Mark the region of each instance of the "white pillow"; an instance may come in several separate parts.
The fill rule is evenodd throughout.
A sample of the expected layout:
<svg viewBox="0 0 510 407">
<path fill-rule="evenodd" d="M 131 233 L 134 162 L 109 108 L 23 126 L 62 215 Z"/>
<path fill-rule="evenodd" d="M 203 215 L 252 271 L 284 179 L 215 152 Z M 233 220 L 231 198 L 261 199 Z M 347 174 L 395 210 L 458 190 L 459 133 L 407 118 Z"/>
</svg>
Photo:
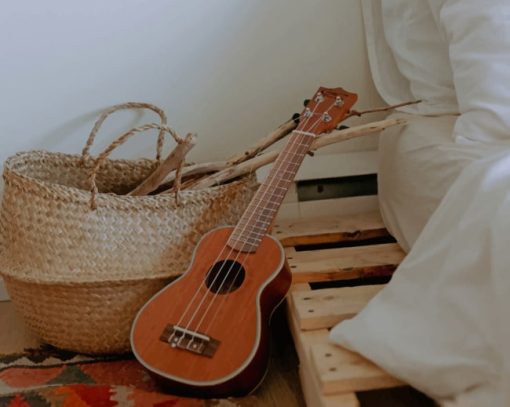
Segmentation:
<svg viewBox="0 0 510 407">
<path fill-rule="evenodd" d="M 411 92 L 416 99 L 422 99 L 418 113 L 431 114 L 457 113 L 458 109 L 448 53 L 448 45 L 437 24 L 427 1 L 421 0 L 381 0 L 381 10 L 385 36 L 398 68 L 402 74 L 409 82 Z"/>
<path fill-rule="evenodd" d="M 510 0 L 428 0 L 429 5 L 449 44 L 449 54 L 461 117 L 457 122 L 454 132 L 457 141 L 469 140 L 476 141 L 510 141 Z"/>
</svg>

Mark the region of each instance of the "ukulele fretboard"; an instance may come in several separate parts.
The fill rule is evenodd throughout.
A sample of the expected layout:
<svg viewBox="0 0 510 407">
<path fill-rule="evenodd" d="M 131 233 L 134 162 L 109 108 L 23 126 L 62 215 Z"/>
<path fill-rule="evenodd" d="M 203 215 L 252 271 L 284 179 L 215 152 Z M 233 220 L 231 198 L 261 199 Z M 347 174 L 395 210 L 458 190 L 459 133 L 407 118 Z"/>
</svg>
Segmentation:
<svg viewBox="0 0 510 407">
<path fill-rule="evenodd" d="M 285 149 L 281 152 L 266 179 L 260 187 L 235 228 L 228 242 L 229 246 L 241 251 L 252 252 L 256 250 L 261 240 L 268 230 L 275 217 L 280 206 L 287 192 L 290 187 L 301 164 L 313 141 L 313 135 L 300 132 L 293 132 Z"/>
</svg>

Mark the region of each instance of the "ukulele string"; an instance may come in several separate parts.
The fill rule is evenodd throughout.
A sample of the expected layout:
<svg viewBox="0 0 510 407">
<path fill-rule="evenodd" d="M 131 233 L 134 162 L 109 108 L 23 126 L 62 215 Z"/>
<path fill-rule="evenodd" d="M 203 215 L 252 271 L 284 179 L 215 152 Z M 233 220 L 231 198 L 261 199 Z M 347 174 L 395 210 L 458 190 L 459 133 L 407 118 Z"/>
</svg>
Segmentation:
<svg viewBox="0 0 510 407">
<path fill-rule="evenodd" d="M 284 163 L 288 156 L 288 162 L 294 164 L 298 164 L 294 162 L 294 158 L 296 158 L 297 154 L 301 154 L 305 153 L 309 149 L 309 145 L 298 143 L 296 145 L 296 151 L 293 152 L 292 150 L 295 146 L 292 146 L 290 150 L 286 152 L 286 156 L 282 160 Z M 204 332 L 207 332 L 216 318 L 221 307 L 226 300 L 224 299 L 220 299 L 220 303 L 217 308 L 211 319 Z M 226 292 L 230 292 L 232 289 L 241 271 L 241 268 L 237 268 L 235 272 L 235 276 L 231 280 L 229 287 Z M 212 304 L 216 298 L 216 296 L 214 296 L 202 317 L 196 329 L 199 330 L 202 323 Z M 220 285 L 218 292 L 221 292 L 221 289 L 225 283 L 228 279 L 228 275 L 232 270 L 232 266 L 231 266 Z M 314 124 L 308 129 L 308 132 L 312 131 L 318 124 L 322 117 L 316 120 Z M 270 184 L 279 175 L 279 171 L 275 171 L 275 175 L 273 179 L 268 183 Z M 280 187 L 280 182 L 287 181 L 280 179 L 277 180 L 278 183 L 277 188 Z M 327 110 L 327 112 L 334 106 L 334 102 Z M 299 151 L 304 145 L 305 150 Z M 309 119 L 315 114 L 311 114 L 308 119 Z M 236 261 L 239 254 L 238 255 L 234 261 Z M 303 124 L 307 124 L 308 120 L 307 121 Z M 254 238 L 255 241 L 258 238 Z M 250 244 L 247 241 L 246 244 Z M 259 204 L 262 202 L 260 200 Z"/>
<path fill-rule="evenodd" d="M 222 292 L 222 288 L 227 284 L 228 285 L 229 278 L 232 273 L 235 273 L 235 276 L 230 280 L 230 284 L 225 293 L 229 293 L 232 289 L 238 277 L 241 272 L 242 267 L 237 267 L 234 271 L 234 266 L 235 262 L 242 263 L 244 259 L 238 260 L 240 256 L 244 254 L 246 258 L 249 253 L 242 252 L 246 245 L 251 244 L 248 242 L 243 244 L 241 251 L 239 251 L 233 261 L 234 261 L 229 269 L 224 276 L 220 284 L 219 289 L 215 292 Z M 205 310 L 200 319 L 197 326 L 197 331 L 201 327 L 215 300 L 217 296 L 212 298 L 212 299 Z M 212 316 L 209 322 L 202 332 L 206 333 L 211 326 L 221 306 L 225 300 L 226 295 L 221 299 L 219 300 L 220 302 L 215 312 Z M 291 149 L 285 155 L 291 155 Z M 279 184 L 282 180 L 275 180 Z M 296 146 L 292 146 L 291 148 L 292 149 Z"/>
<path fill-rule="evenodd" d="M 227 279 L 240 255 L 245 253 L 243 251 L 245 244 L 249 244 L 249 242 L 242 242 L 243 246 L 241 250 L 237 253 L 236 259 L 231 264 L 228 271 L 227 271 L 223 280 L 220 285 L 220 286 L 210 302 L 197 327 L 195 330 L 198 330 L 216 297 L 218 296 Z M 204 295 L 201 302 L 196 309 L 189 322 L 186 327 L 188 331 L 191 325 L 191 324 L 195 318 L 196 314 L 202 306 L 207 296 Z M 179 324 L 181 323 L 194 300 L 202 287 L 201 285 L 196 291 L 193 297 L 182 316 L 181 316 Z M 316 115 L 315 110 L 322 101 L 321 99 L 316 106 L 313 112 L 310 113 L 303 124 L 303 128 L 312 117 Z M 221 273 L 223 267 L 225 267 L 226 263 L 226 258 L 217 273 L 211 284 L 213 287 L 216 280 Z M 228 291 L 231 290 L 236 280 L 241 268 L 236 269 L 236 275 L 231 283 Z M 226 245 L 220 252 L 214 264 L 217 264 L 218 259 L 219 259 L 226 248 Z M 213 269 L 210 269 L 206 276 L 204 281 L 206 281 Z M 242 231 L 243 232 L 249 225 L 249 218 Z M 195 338 L 193 336 L 192 339 L 187 346 L 189 346 L 193 344 Z M 232 247 L 231 250 L 227 256 L 227 260 L 233 252 Z M 318 119 L 311 128 L 313 128 L 316 126 L 320 119 Z M 169 340 L 173 339 L 175 331 L 172 335 Z M 178 342 L 182 339 L 184 335 L 181 335 Z M 250 216 L 253 217 L 256 212 L 255 212 Z M 255 208 L 260 204 L 260 201 Z M 205 294 L 209 293 L 206 290 Z M 282 181 L 279 179 L 278 183 Z M 275 177 L 277 174 L 275 171 Z"/>
<path fill-rule="evenodd" d="M 174 326 L 180 327 L 185 318 L 186 314 L 190 311 L 191 307 L 195 300 L 198 294 L 205 288 L 205 292 L 203 294 L 204 297 L 208 292 L 207 288 L 205 284 L 204 285 L 200 284 L 189 302 L 181 316 L 177 322 Z M 213 264 L 216 264 L 220 259 L 228 246 L 224 246 L 220 251 L 216 259 Z M 176 331 L 174 330 L 169 338 L 167 339 L 170 344 L 175 337 Z M 211 268 L 206 275 L 204 279 L 204 283 L 206 281 L 210 272 L 212 268 Z M 176 344 L 180 344 L 181 339 L 185 336 L 183 333 Z M 185 329 L 189 329 L 189 323 L 187 323 Z"/>
<path fill-rule="evenodd" d="M 221 273 L 226 264 L 226 261 L 234 251 L 234 249 L 230 247 L 230 251 L 226 257 L 221 256 L 222 254 L 228 246 L 226 245 L 221 250 L 214 264 L 216 264 L 221 257 L 224 257 L 223 263 L 211 283 L 211 287 L 213 287 L 218 277 Z M 202 307 L 207 296 L 208 291 L 206 290 L 202 298 L 185 327 L 186 330 L 189 330 L 192 323 L 201 307 Z M 224 283 L 227 276 L 231 271 L 233 266 L 239 257 L 247 242 L 243 244 L 242 249 L 237 251 L 236 259 L 231 264 L 220 286 L 220 290 Z M 177 327 L 181 324 L 192 303 L 203 286 L 200 285 L 185 311 L 178 322 Z M 247 220 L 240 234 L 244 233 L 248 229 L 249 223 L 255 215 L 256 211 L 254 211 Z M 320 104 L 319 102 L 315 107 L 312 113 L 304 122 L 302 128 L 306 125 L 313 115 Z M 205 313 L 203 314 L 205 315 L 218 294 L 215 293 L 209 304 Z M 205 276 L 204 281 L 206 281 L 212 271 L 212 267 Z M 169 343 L 173 339 L 175 331 L 174 332 L 169 339 Z M 194 336 L 188 344 L 188 346 L 194 342 Z M 259 204 L 258 202 L 254 209 L 258 209 Z M 273 177 L 273 180 L 276 176 L 276 171 Z M 184 335 L 183 334 L 179 340 L 181 340 Z M 263 194 L 267 194 L 266 190 Z M 198 330 L 198 327 L 193 330 Z"/>
<path fill-rule="evenodd" d="M 285 154 L 289 156 L 289 162 L 295 164 L 292 159 L 296 157 L 296 153 L 301 154 L 307 151 L 309 147 L 301 144 L 297 144 L 296 149 L 297 151 L 291 153 L 294 146 Z M 223 297 L 223 302 L 220 298 L 220 303 L 213 314 L 209 323 L 204 331 L 205 333 L 211 327 L 218 314 L 221 307 L 226 300 Z M 217 295 L 211 300 L 211 301 L 205 312 L 202 317 L 196 329 L 199 330 L 200 327 Z M 237 268 L 234 278 L 232 279 L 229 287 L 227 293 L 232 289 L 234 284 L 237 279 L 241 269 Z M 322 119 L 322 114 L 315 122 L 307 131 L 312 132 Z M 227 280 L 228 276 L 225 275 L 218 291 L 219 293 L 222 287 Z M 275 179 L 279 173 L 278 171 L 275 171 L 275 176 L 271 179 L 271 183 Z M 329 110 L 336 104 L 333 102 L 326 112 L 329 113 Z M 300 151 L 298 150 L 305 146 L 305 151 Z M 232 271 L 232 266 L 227 273 L 228 274 Z M 318 102 L 314 111 L 320 105 Z M 282 181 L 281 179 L 277 180 L 278 184 Z M 308 120 L 306 121 L 303 126 L 304 127 Z M 284 157 L 283 160 L 284 161 L 287 157 Z M 309 119 L 313 116 L 311 115 L 308 119 Z M 237 261 L 238 254 L 235 261 Z"/>
<path fill-rule="evenodd" d="M 204 329 L 203 332 L 207 332 L 213 324 L 217 317 L 219 313 L 220 309 L 226 300 L 226 296 L 218 301 L 220 301 L 214 313 L 211 317 L 208 324 Z M 229 287 L 226 291 L 227 293 L 231 291 L 238 277 L 240 272 L 240 267 L 235 271 L 235 275 L 231 281 Z M 204 319 L 208 310 L 207 309 L 199 323 L 199 327 Z M 297 151 L 294 153 L 299 154 L 305 152 L 309 148 L 306 146 L 304 151 Z M 227 279 L 226 275 L 222 284 L 226 283 Z M 298 148 L 301 148 L 305 145 L 301 144 Z M 278 186 L 282 180 L 278 180 Z M 291 159 L 289 162 L 293 163 Z M 290 154 L 290 149 L 289 152 Z"/>
</svg>

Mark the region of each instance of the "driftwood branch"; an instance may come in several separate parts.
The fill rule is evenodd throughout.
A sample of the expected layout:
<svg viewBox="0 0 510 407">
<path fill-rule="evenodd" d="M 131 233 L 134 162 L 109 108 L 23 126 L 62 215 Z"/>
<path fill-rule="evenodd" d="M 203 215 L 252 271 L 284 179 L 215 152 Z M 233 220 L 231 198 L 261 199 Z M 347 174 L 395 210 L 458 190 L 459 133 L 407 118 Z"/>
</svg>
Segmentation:
<svg viewBox="0 0 510 407">
<path fill-rule="evenodd" d="M 190 185 L 190 188 L 198 189 L 220 184 L 246 174 L 251 173 L 257 169 L 274 161 L 278 156 L 280 151 L 274 150 L 260 155 L 234 166 L 227 168 L 208 177 L 200 179 L 200 180 Z"/>
<path fill-rule="evenodd" d="M 213 162 L 194 164 L 183 167 L 181 177 L 186 180 L 197 176 L 215 172 L 220 171 L 228 167 L 227 161 L 217 161 Z M 176 177 L 176 173 L 177 172 L 173 171 L 165 177 L 161 184 L 162 189 L 167 189 L 171 187 Z M 183 183 L 183 187 L 186 185 Z"/>
<path fill-rule="evenodd" d="M 380 112 L 386 111 L 393 110 L 397 108 L 420 103 L 423 101 L 421 100 L 417 100 L 415 101 L 411 101 L 389 106 L 372 109 L 361 111 L 351 110 L 344 120 L 350 117 L 356 116 L 359 117 L 365 114 Z"/>
<path fill-rule="evenodd" d="M 290 133 L 298 126 L 294 120 L 289 120 L 245 150 L 232 156 L 225 161 L 220 161 L 190 165 L 183 168 L 181 175 L 183 180 L 182 188 L 203 188 L 222 183 L 251 172 L 275 160 L 280 151 L 273 151 L 261 154 L 267 148 L 283 138 Z M 307 153 L 312 156 L 314 151 L 327 145 L 364 135 L 380 131 L 391 126 L 402 124 L 401 120 L 385 120 L 332 132 L 318 136 Z M 361 116 L 365 114 L 392 110 L 404 106 L 420 103 L 422 100 L 418 100 L 362 111 L 351 110 L 344 120 L 353 116 Z M 177 171 L 170 170 L 157 188 L 165 194 L 173 191 L 172 185 L 175 183 Z"/>
<path fill-rule="evenodd" d="M 314 151 L 325 146 L 348 140 L 354 138 L 382 131 L 387 128 L 407 123 L 406 119 L 387 119 L 385 120 L 369 123 L 340 130 L 335 130 L 329 133 L 325 133 L 317 137 L 312 144 L 309 151 Z"/>
<path fill-rule="evenodd" d="M 271 133 L 259 140 L 252 146 L 246 150 L 227 159 L 228 166 L 235 165 L 252 158 L 267 148 L 287 135 L 291 132 L 297 127 L 297 123 L 293 120 L 289 120 L 281 125 Z"/>
<path fill-rule="evenodd" d="M 252 146 L 241 153 L 238 153 L 232 156 L 225 161 L 220 161 L 205 163 L 195 164 L 187 166 L 182 169 L 183 189 L 187 188 L 195 182 L 198 175 L 203 175 L 217 172 L 252 158 L 270 146 L 283 138 L 291 132 L 297 127 L 297 123 L 293 120 L 289 120 L 281 125 L 276 129 L 258 141 Z M 161 190 L 166 190 L 162 193 L 167 193 L 166 189 L 171 188 L 177 173 L 173 171 L 165 177 L 161 184 Z"/>
<path fill-rule="evenodd" d="M 136 188 L 127 195 L 135 196 L 146 195 L 157 189 L 162 183 L 167 175 L 172 171 L 179 168 L 179 166 L 183 161 L 186 155 L 194 146 L 196 142 L 196 137 L 192 134 L 188 134 L 182 142 L 178 144 L 174 149 L 155 171 Z"/>
<path fill-rule="evenodd" d="M 199 180 L 190 186 L 192 188 L 204 188 L 220 184 L 238 177 L 252 172 L 259 168 L 272 162 L 277 158 L 280 152 L 279 150 L 275 150 L 257 156 L 241 163 L 224 169 L 214 174 Z M 401 125 L 407 122 L 403 119 L 389 119 L 340 130 L 337 130 L 324 134 L 318 136 L 311 145 L 310 151 L 314 151 L 325 146 L 343 141 L 361 136 L 378 132 L 392 126 Z"/>
</svg>

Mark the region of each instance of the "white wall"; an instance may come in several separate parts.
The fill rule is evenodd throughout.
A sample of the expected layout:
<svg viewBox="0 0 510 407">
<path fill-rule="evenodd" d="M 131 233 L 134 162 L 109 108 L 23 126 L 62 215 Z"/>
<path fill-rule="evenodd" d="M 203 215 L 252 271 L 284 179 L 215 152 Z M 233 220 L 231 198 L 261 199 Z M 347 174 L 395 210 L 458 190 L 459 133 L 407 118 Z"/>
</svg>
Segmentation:
<svg viewBox="0 0 510 407">
<path fill-rule="evenodd" d="M 113 104 L 128 101 L 148 101 L 166 109 L 171 123 L 179 133 L 198 132 L 199 142 L 190 156 L 195 161 L 219 159 L 244 147 L 302 109 L 301 100 L 312 95 L 318 86 L 341 86 L 360 95 L 359 108 L 381 105 L 369 76 L 359 0 L 166 0 L 91 0 L 83 2 L 60 0 L 2 2 L 0 24 L 0 161 L 19 150 L 40 149 L 68 152 L 79 152 L 100 110 Z M 153 119 L 152 114 L 121 113 L 105 126 L 106 132 L 99 136 L 96 153 L 124 129 Z M 155 134 L 137 136 L 117 156 L 153 156 Z M 372 137 L 329 148 L 327 152 L 376 148 Z"/>
<path fill-rule="evenodd" d="M 164 108 L 177 132 L 197 131 L 200 140 L 191 157 L 196 160 L 216 159 L 243 147 L 301 109 L 301 101 L 312 94 L 319 85 L 342 86 L 361 95 L 360 106 L 380 104 L 369 77 L 363 37 L 359 0 L 273 0 L 269 1 L 249 0 L 118 0 L 81 2 L 61 0 L 3 2 L 0 17 L 0 160 L 19 150 L 41 148 L 78 153 L 97 113 L 106 106 L 130 100 L 152 102 Z M 132 114 L 124 114 L 115 119 L 116 124 L 107 127 L 113 131 L 100 137 L 99 147 L 104 147 L 112 137 L 126 127 L 154 119 L 150 114 L 142 118 Z M 152 155 L 154 137 L 140 136 L 121 153 L 125 156 Z"/>
</svg>

